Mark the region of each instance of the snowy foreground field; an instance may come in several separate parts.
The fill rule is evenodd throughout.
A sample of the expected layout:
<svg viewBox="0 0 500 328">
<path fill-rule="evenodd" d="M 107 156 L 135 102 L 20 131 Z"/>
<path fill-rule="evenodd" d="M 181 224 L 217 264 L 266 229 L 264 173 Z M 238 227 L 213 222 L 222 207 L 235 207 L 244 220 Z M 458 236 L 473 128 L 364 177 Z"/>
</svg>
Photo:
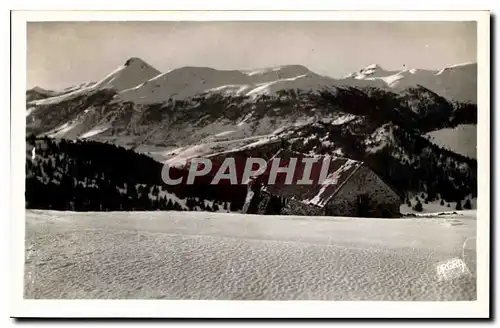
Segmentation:
<svg viewBox="0 0 500 328">
<path fill-rule="evenodd" d="M 475 262 L 476 211 L 464 211 L 454 214 L 402 219 L 383 219 L 265 216 L 196 212 L 122 212 L 84 213 L 30 210 L 26 212 L 25 298 L 177 299 L 290 300 L 294 299 L 311 300 L 476 300 Z M 463 258 L 472 275 L 449 280 L 439 281 L 436 270 L 437 264 L 453 258 Z"/>
</svg>

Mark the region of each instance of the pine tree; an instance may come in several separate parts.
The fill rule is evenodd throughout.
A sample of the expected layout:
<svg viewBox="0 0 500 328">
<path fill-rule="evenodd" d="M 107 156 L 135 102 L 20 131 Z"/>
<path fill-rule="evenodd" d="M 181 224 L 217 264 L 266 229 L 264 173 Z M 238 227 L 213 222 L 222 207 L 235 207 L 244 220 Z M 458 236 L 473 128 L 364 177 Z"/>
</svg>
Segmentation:
<svg viewBox="0 0 500 328">
<path fill-rule="evenodd" d="M 211 204 L 207 204 L 205 207 L 205 210 L 211 212 L 213 212 L 213 208 L 209 205 Z"/>
<path fill-rule="evenodd" d="M 128 184 L 127 182 L 127 188 L 126 190 L 127 194 L 132 201 L 134 201 L 138 198 L 137 195 L 137 191 L 134 185 L 134 184 L 129 182 Z"/>
<path fill-rule="evenodd" d="M 186 201 L 186 208 L 187 206 L 190 211 L 193 211 L 196 205 L 195 200 L 192 198 L 188 197 Z"/>
<path fill-rule="evenodd" d="M 462 210 L 462 207 L 461 200 L 458 200 L 456 206 L 456 208 L 454 209 L 458 210 Z"/>
<path fill-rule="evenodd" d="M 422 212 L 423 211 L 423 207 L 421 202 L 419 200 L 416 205 L 413 208 L 414 210 L 418 212 Z"/>
<path fill-rule="evenodd" d="M 472 209 L 472 205 L 470 199 L 466 199 L 465 203 L 463 207 L 463 208 L 468 210 Z"/>
</svg>

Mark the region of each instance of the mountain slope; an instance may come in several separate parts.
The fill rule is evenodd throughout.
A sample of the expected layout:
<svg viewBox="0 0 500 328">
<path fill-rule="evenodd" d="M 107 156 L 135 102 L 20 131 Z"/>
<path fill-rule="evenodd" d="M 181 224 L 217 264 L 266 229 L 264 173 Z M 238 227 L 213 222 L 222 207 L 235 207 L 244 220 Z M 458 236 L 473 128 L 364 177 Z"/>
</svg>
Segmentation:
<svg viewBox="0 0 500 328">
<path fill-rule="evenodd" d="M 406 69 L 399 71 L 387 71 L 375 64 L 362 69 L 349 75 L 348 77 L 368 81 L 383 81 L 389 87 L 398 91 L 419 86 L 422 86 L 451 101 L 471 103 L 477 103 L 477 63 L 466 63 L 451 66 L 435 71 L 431 70 L 411 69 Z"/>
<path fill-rule="evenodd" d="M 201 94 L 213 94 L 218 93 L 237 96 L 242 95 L 256 97 L 263 95 L 275 95 L 278 91 L 290 89 L 298 89 L 306 91 L 315 91 L 336 86 L 335 80 L 317 74 L 300 65 L 285 66 L 249 72 L 235 70 L 231 71 L 225 71 L 202 67 L 185 67 L 173 70 L 155 77 L 133 88 L 120 92 L 118 98 L 123 101 L 129 101 L 139 104 L 148 104 L 161 103 L 171 99 L 183 100 Z"/>
<path fill-rule="evenodd" d="M 334 87 L 314 91 L 299 89 L 275 90 L 272 85 L 266 83 L 265 87 L 273 91 L 274 95 L 262 94 L 255 99 L 254 94 L 237 96 L 218 93 L 210 93 L 181 100 L 170 99 L 167 103 L 141 104 L 116 100 L 124 93 L 117 93 L 111 89 L 104 89 L 81 95 L 52 104 L 34 106 L 27 114 L 27 132 L 67 138 L 90 137 L 96 140 L 105 140 L 136 147 L 147 144 L 152 145 L 179 147 L 201 142 L 206 138 L 220 138 L 221 133 L 232 140 L 271 134 L 278 129 L 289 126 L 307 124 L 322 120 L 334 120 L 344 113 L 350 113 L 356 115 L 366 115 L 382 124 L 395 119 L 397 124 L 410 128 L 417 128 L 426 132 L 462 123 L 475 123 L 467 113 L 474 113 L 477 109 L 461 107 L 460 116 L 455 115 L 457 107 L 443 98 L 422 87 L 407 90 L 398 94 L 375 88 L 352 88 Z M 145 90 L 147 85 L 137 89 Z"/>
<path fill-rule="evenodd" d="M 130 58 L 120 67 L 100 81 L 96 83 L 95 88 L 111 88 L 119 92 L 120 91 L 136 86 L 144 81 L 152 78 L 160 74 L 160 72 L 139 58 Z"/>
<path fill-rule="evenodd" d="M 26 102 L 28 103 L 37 100 L 48 98 L 53 96 L 57 93 L 51 90 L 47 90 L 39 87 L 35 87 L 26 91 Z"/>
<path fill-rule="evenodd" d="M 121 66 L 96 83 L 85 84 L 68 90 L 69 92 L 60 93 L 53 97 L 30 102 L 28 106 L 35 106 L 57 104 L 66 101 L 104 89 L 112 89 L 116 92 L 136 86 L 144 81 L 160 74 L 161 73 L 139 58 L 130 58 Z"/>
<path fill-rule="evenodd" d="M 427 133 L 426 135 L 430 141 L 442 147 L 450 150 L 456 153 L 472 158 L 477 158 L 477 126 L 472 124 L 462 124 L 452 128 L 445 128 Z"/>
</svg>

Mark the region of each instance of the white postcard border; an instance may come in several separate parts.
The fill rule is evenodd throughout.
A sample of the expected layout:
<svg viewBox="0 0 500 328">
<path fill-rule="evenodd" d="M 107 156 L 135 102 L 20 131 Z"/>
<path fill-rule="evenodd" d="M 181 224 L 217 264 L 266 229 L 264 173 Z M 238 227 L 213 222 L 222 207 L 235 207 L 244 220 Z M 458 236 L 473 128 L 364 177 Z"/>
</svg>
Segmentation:
<svg viewBox="0 0 500 328">
<path fill-rule="evenodd" d="M 231 317 L 291 317 L 366 318 L 389 317 L 454 317 L 458 318 L 475 317 L 485 317 L 489 316 L 490 232 L 490 41 L 490 19 L 488 11 L 312 11 L 306 12 L 212 11 L 166 12 L 154 11 L 122 12 L 62 11 L 26 11 L 12 13 L 12 32 L 11 137 L 11 202 L 10 225 L 11 316 L 26 317 Z M 477 21 L 478 63 L 478 144 L 477 152 L 478 166 L 477 273 L 477 301 L 469 302 L 358 302 L 276 301 L 191 301 L 113 300 L 23 300 L 23 286 L 25 206 L 24 198 L 25 180 L 25 115 L 26 67 L 26 22 L 33 21 L 98 21 L 132 20 L 136 21 L 193 20 L 197 21 L 210 20 L 230 21 L 235 20 L 293 20 L 400 21 Z"/>
</svg>

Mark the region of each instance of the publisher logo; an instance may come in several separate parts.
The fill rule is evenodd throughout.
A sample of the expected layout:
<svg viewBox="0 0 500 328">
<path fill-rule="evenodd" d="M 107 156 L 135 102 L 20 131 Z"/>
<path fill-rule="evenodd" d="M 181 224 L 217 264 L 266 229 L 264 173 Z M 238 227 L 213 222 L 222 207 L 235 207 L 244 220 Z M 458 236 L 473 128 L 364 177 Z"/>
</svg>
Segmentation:
<svg viewBox="0 0 500 328">
<path fill-rule="evenodd" d="M 348 159 L 339 160 L 335 157 L 323 156 L 325 157 L 309 157 L 273 158 L 269 160 L 253 157 L 228 157 L 221 161 L 214 161 L 208 158 L 194 158 L 187 161 L 183 166 L 183 173 L 179 173 L 180 167 L 171 167 L 166 163 L 162 170 L 162 180 L 169 185 L 175 185 L 184 184 L 191 185 L 201 181 L 204 183 L 215 184 L 228 183 L 233 185 L 242 184 L 247 184 L 259 177 L 259 181 L 267 185 L 277 184 L 292 185 L 309 185 L 318 184 L 329 185 L 337 183 L 342 174 L 349 173 L 358 166 L 359 162 Z"/>
<path fill-rule="evenodd" d="M 453 259 L 443 262 L 437 265 L 437 273 L 439 281 L 448 280 L 452 280 L 462 276 L 470 275 L 470 272 L 467 267 L 465 263 L 462 259 L 458 258 L 453 258 Z"/>
<path fill-rule="evenodd" d="M 474 265 L 474 260 L 470 257 L 470 253 L 472 250 L 475 254 L 475 245 L 476 237 L 469 237 L 464 240 L 462 247 L 462 254 L 461 258 L 457 257 L 450 260 L 445 261 L 438 263 L 436 268 L 439 281 L 448 280 L 452 280 L 464 276 L 473 276 L 467 265 L 466 260 L 470 265 Z M 469 256 L 465 255 L 469 252 Z"/>
</svg>

